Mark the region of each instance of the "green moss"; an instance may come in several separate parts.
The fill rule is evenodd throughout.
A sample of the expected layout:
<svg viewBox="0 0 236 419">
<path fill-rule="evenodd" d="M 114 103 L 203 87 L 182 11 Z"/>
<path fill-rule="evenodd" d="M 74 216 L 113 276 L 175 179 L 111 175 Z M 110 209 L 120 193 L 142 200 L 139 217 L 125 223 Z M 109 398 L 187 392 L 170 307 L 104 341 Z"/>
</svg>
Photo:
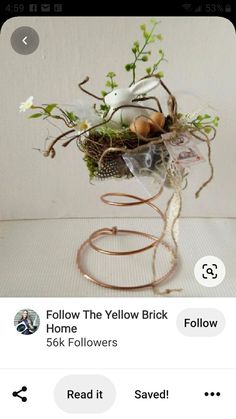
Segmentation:
<svg viewBox="0 0 236 419">
<path fill-rule="evenodd" d="M 131 139 L 135 137 L 136 139 L 136 135 L 132 132 L 131 132 L 129 128 L 115 129 L 114 129 L 110 127 L 106 125 L 108 124 L 105 124 L 93 131 L 97 133 L 101 136 L 105 136 L 110 138 L 111 139 Z"/>
<path fill-rule="evenodd" d="M 89 178 L 90 182 L 92 181 L 97 174 L 98 170 L 98 164 L 90 157 L 91 156 L 85 155 L 83 159 L 86 163 L 89 174 Z"/>
</svg>

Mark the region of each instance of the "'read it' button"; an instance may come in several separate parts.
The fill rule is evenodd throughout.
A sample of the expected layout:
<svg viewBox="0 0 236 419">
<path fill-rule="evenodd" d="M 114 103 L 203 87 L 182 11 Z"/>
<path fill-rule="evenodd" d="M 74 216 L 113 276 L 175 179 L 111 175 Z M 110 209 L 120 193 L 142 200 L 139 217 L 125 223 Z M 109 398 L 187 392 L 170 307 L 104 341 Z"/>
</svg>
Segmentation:
<svg viewBox="0 0 236 419">
<path fill-rule="evenodd" d="M 54 393 L 56 404 L 66 413 L 78 414 L 89 413 L 89 414 L 102 413 L 109 409 L 115 401 L 116 393 L 114 385 L 109 379 L 102 375 L 71 375 L 63 377 L 57 384 Z"/>
</svg>

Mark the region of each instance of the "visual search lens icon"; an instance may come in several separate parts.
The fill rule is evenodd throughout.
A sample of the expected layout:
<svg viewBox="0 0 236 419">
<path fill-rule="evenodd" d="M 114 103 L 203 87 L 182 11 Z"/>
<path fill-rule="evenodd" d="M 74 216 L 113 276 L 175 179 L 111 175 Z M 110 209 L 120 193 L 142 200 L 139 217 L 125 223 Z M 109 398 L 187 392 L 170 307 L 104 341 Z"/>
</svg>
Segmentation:
<svg viewBox="0 0 236 419">
<path fill-rule="evenodd" d="M 211 279 L 217 279 L 217 264 L 215 264 L 215 263 L 210 266 L 206 263 L 202 265 L 203 274 L 202 275 L 203 279 L 209 279 L 209 276 L 211 276 Z"/>
<path fill-rule="evenodd" d="M 22 390 L 16 391 L 15 391 L 12 393 L 13 397 L 17 397 L 21 399 L 22 402 L 26 402 L 27 401 L 27 397 L 20 395 L 20 393 L 25 392 L 27 391 L 27 387 L 25 386 L 24 386 L 20 389 Z"/>
<path fill-rule="evenodd" d="M 200 285 L 207 287 L 215 287 L 219 285 L 225 278 L 226 272 L 225 266 L 222 260 L 215 256 L 209 255 L 210 256 L 205 256 L 199 259 L 195 265 L 194 270 L 194 274 L 196 279 Z"/>
</svg>

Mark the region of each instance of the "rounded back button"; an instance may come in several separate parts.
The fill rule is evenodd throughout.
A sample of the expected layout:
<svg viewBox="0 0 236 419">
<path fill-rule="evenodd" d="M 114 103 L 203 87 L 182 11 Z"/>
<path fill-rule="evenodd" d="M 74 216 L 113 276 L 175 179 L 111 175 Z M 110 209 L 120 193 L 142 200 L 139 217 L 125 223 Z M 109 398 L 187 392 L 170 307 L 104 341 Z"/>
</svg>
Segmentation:
<svg viewBox="0 0 236 419">
<path fill-rule="evenodd" d="M 109 409 L 115 401 L 116 393 L 113 383 L 107 378 L 101 375 L 70 375 L 62 378 L 56 385 L 54 395 L 57 405 L 66 413 L 78 414 L 87 413 L 91 414 L 98 413 L 102 413 Z"/>
<path fill-rule="evenodd" d="M 12 33 L 11 38 L 11 45 L 15 52 L 22 55 L 27 55 L 31 54 L 38 48 L 39 44 L 39 36 L 35 29 L 32 28 L 27 26 L 21 26 L 23 27 L 19 27 Z"/>
</svg>

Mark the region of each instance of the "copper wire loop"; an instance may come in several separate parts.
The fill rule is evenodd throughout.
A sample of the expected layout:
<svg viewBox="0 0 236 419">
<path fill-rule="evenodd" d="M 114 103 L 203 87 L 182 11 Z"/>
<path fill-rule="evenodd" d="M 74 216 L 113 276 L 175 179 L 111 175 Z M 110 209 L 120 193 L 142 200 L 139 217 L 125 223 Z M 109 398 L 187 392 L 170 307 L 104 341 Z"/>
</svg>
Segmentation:
<svg viewBox="0 0 236 419">
<path fill-rule="evenodd" d="M 88 239 L 81 245 L 77 253 L 77 259 L 76 259 L 79 270 L 84 277 L 94 283 L 105 288 L 116 290 L 136 290 L 151 287 L 155 287 L 172 276 L 177 266 L 177 251 L 176 247 L 173 247 L 164 240 L 167 224 L 167 215 L 166 217 L 167 210 L 163 212 L 152 202 L 160 196 L 163 190 L 163 186 L 162 185 L 157 194 L 147 199 L 142 198 L 134 195 L 122 193 L 106 193 L 101 196 L 101 201 L 109 205 L 118 206 L 130 206 L 146 204 L 156 211 L 159 215 L 163 222 L 163 228 L 160 237 L 157 237 L 151 234 L 134 230 L 119 229 L 116 227 L 99 229 L 92 233 Z M 155 248 L 155 255 L 158 246 L 164 247 L 171 255 L 170 267 L 166 274 L 159 277 L 156 276 L 155 268 L 153 266 L 153 278 L 146 283 L 141 285 L 123 286 L 125 285 L 114 285 L 96 278 L 88 273 L 82 262 L 83 258 L 83 252 L 87 250 L 87 248 L 91 248 L 100 253 L 112 256 L 128 256 L 146 251 L 151 248 Z M 118 235 L 136 235 L 144 237 L 152 241 L 151 243 L 141 248 L 127 251 L 112 251 L 101 247 L 96 244 L 97 240 L 107 236 L 115 236 Z M 130 203 L 130 201 L 120 202 L 116 200 L 110 200 L 116 197 L 128 198 L 132 200 Z"/>
<path fill-rule="evenodd" d="M 133 230 L 131 230 L 117 229 L 117 227 L 113 227 L 111 228 L 104 228 L 96 231 L 89 237 L 88 242 L 92 248 L 98 252 L 109 255 L 118 256 L 122 256 L 136 254 L 152 248 L 158 241 L 158 239 L 150 234 Z M 94 244 L 94 240 L 95 240 L 102 237 L 103 236 L 117 234 L 115 235 L 121 234 L 123 233 L 142 236 L 150 239 L 154 241 L 150 244 L 142 248 L 135 249 L 135 250 L 126 251 L 120 252 L 122 251 L 113 251 L 107 250 L 97 246 Z M 115 232 L 114 234 L 114 230 L 115 228 Z"/>
</svg>

